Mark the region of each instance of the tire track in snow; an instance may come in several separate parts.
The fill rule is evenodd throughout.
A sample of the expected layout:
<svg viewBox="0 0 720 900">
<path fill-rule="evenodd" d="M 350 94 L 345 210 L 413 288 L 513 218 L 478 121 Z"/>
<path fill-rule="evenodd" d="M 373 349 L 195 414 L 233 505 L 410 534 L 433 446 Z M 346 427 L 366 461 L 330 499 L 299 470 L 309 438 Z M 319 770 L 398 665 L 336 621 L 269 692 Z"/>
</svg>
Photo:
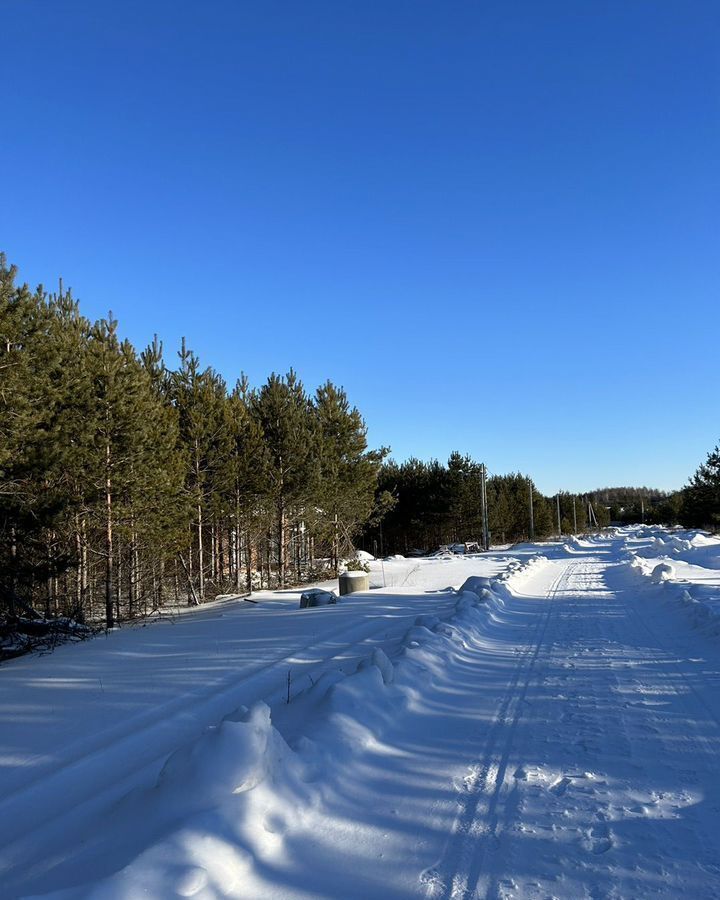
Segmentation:
<svg viewBox="0 0 720 900">
<path fill-rule="evenodd" d="M 653 637 L 653 630 L 622 594 L 609 590 L 603 576 L 613 568 L 606 561 L 588 562 L 568 574 L 566 596 L 557 605 L 546 636 L 545 678 L 536 666 L 537 694 L 529 692 L 534 701 L 524 735 L 511 750 L 508 772 L 519 761 L 515 784 L 508 785 L 491 852 L 479 842 L 482 868 L 473 895 L 489 899 L 516 897 L 600 900 L 682 895 L 709 900 L 717 897 L 719 843 L 715 823 L 720 810 L 718 779 L 720 736 L 714 719 L 703 712 L 707 705 L 687 683 L 672 653 Z"/>
<path fill-rule="evenodd" d="M 507 772 L 509 758 L 525 699 L 553 609 L 553 601 L 572 571 L 579 564 L 570 562 L 557 577 L 547 593 L 547 608 L 539 614 L 532 638 L 526 646 L 514 671 L 489 731 L 478 735 L 484 738 L 484 754 L 470 766 L 465 782 L 468 793 L 461 798 L 461 808 L 455 819 L 449 842 L 441 859 L 432 869 L 422 875 L 427 896 L 444 900 L 469 900 L 474 896 L 488 850 L 496 839 L 499 817 L 498 807 Z"/>
<path fill-rule="evenodd" d="M 642 699 L 637 701 L 649 722 L 644 725 L 645 733 L 636 735 L 636 742 L 644 747 L 650 742 L 656 743 L 667 768 L 678 780 L 681 790 L 658 790 L 651 798 L 651 805 L 671 812 L 672 816 L 684 808 L 685 827 L 684 842 L 693 847 L 693 858 L 700 869 L 714 876 L 720 876 L 720 847 L 717 840 L 711 842 L 708 838 L 717 832 L 703 828 L 693 813 L 695 804 L 690 801 L 701 785 L 717 785 L 720 744 L 720 724 L 708 705 L 690 682 L 676 661 L 676 656 L 662 643 L 646 620 L 639 614 L 633 603 L 623 600 L 623 607 L 636 628 L 637 633 L 647 635 L 651 644 L 645 644 L 645 663 L 654 675 L 654 683 L 648 683 L 649 678 L 630 675 L 634 690 L 624 692 L 631 696 L 635 694 Z M 673 706 L 682 713 L 683 733 L 678 747 L 677 723 L 670 712 L 665 710 L 666 700 L 647 700 L 646 697 L 671 698 Z M 665 876 L 676 864 L 667 857 L 663 847 L 657 845 L 650 849 Z M 716 789 L 711 812 L 715 821 L 720 814 L 720 797 Z M 698 886 L 696 896 L 717 897 L 715 889 L 706 894 Z M 704 719 L 704 727 L 714 733 L 710 736 L 700 733 L 698 723 Z M 691 767 L 686 768 L 679 754 L 691 760 Z M 706 801 L 712 797 L 705 788 Z M 625 709 L 632 705 L 625 702 Z"/>
<path fill-rule="evenodd" d="M 519 797 L 507 839 L 502 851 L 494 856 L 486 880 L 486 898 L 555 896 L 560 887 L 560 896 L 604 900 L 614 895 L 608 886 L 614 863 L 605 858 L 616 848 L 616 838 L 612 830 L 606 778 L 595 774 L 610 757 L 631 768 L 633 752 L 626 724 L 617 712 L 612 687 L 617 682 L 612 664 L 604 666 L 606 648 L 618 644 L 614 617 L 595 615 L 599 606 L 606 612 L 607 594 L 598 575 L 605 569 L 604 563 L 590 559 L 568 574 L 566 596 L 557 608 L 553 633 L 549 636 L 544 677 L 540 679 L 533 709 L 535 721 L 546 723 L 546 728 L 530 729 L 520 757 L 520 779 L 513 788 Z M 546 850 L 529 857 L 528 849 L 546 844 Z M 602 623 L 605 632 L 599 635 L 598 624 Z"/>
</svg>

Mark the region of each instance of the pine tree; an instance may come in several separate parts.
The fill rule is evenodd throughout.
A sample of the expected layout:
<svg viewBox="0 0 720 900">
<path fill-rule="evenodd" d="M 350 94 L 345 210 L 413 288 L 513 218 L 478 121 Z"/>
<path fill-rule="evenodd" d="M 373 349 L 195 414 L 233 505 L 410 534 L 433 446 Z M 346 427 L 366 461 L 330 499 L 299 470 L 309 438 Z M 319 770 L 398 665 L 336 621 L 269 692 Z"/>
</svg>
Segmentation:
<svg viewBox="0 0 720 900">
<path fill-rule="evenodd" d="M 487 490 L 488 500 L 488 515 L 490 531 L 495 541 L 503 542 L 518 536 L 511 533 L 512 511 L 512 498 L 508 487 L 507 478 L 502 476 L 494 476 L 488 480 Z"/>
<path fill-rule="evenodd" d="M 28 595 L 44 584 L 44 601 L 47 612 L 57 611 L 57 578 L 72 565 L 74 555 L 63 531 L 77 498 L 72 477 L 84 446 L 84 418 L 75 412 L 82 409 L 87 398 L 82 371 L 83 348 L 88 324 L 78 316 L 76 304 L 67 294 L 47 299 L 41 287 L 32 295 L 26 286 L 13 287 L 14 272 L 0 257 L 0 334 L 3 342 L 0 357 L 0 447 L 0 516 L 4 521 L 2 532 L 10 542 L 2 548 L 11 596 L 19 589 Z"/>
<path fill-rule="evenodd" d="M 95 416 L 88 424 L 96 437 L 96 475 L 94 482 L 103 499 L 99 509 L 103 533 L 105 618 L 107 629 L 115 625 L 115 596 L 114 587 L 115 565 L 115 525 L 117 513 L 115 508 L 127 474 L 125 467 L 131 436 L 132 424 L 127 414 L 126 398 L 124 392 L 124 357 L 117 334 L 117 322 L 110 316 L 105 320 L 101 320 L 92 328 L 89 352 L 89 364 L 95 387 Z"/>
<path fill-rule="evenodd" d="M 42 433 L 46 379 L 38 364 L 48 329 L 48 317 L 41 289 L 33 295 L 26 286 L 15 287 L 16 268 L 7 265 L 5 255 L 0 253 L 0 502 L 1 546 L 0 571 L 5 574 L 5 583 L 1 585 L 7 605 L 14 611 L 17 590 L 25 591 L 38 574 L 36 544 L 47 523 L 39 507 L 40 491 L 35 471 L 45 451 Z"/>
<path fill-rule="evenodd" d="M 720 447 L 716 446 L 708 455 L 706 461 L 699 467 L 682 493 L 681 521 L 686 525 L 717 530 L 720 525 Z"/>
<path fill-rule="evenodd" d="M 229 472 L 228 481 L 231 487 L 230 503 L 233 521 L 231 536 L 235 589 L 241 591 L 242 539 L 244 534 L 245 552 L 246 590 L 250 593 L 253 587 L 252 579 L 253 559 L 257 542 L 256 530 L 264 531 L 264 518 L 260 500 L 268 491 L 268 456 L 260 423 L 253 416 L 250 407 L 250 395 L 247 379 L 243 376 L 237 383 L 226 405 L 226 413 L 230 438 L 230 449 L 228 459 Z"/>
<path fill-rule="evenodd" d="M 101 498 L 93 511 L 102 525 L 102 553 L 104 561 L 104 586 L 106 626 L 111 628 L 122 612 L 120 601 L 123 590 L 118 571 L 122 556 L 117 544 L 120 537 L 125 548 L 128 576 L 128 614 L 135 615 L 140 594 L 141 552 L 152 553 L 162 545 L 168 518 L 181 509 L 181 473 L 177 451 L 177 430 L 175 416 L 163 402 L 148 373 L 128 342 L 120 342 L 117 333 L 117 323 L 110 317 L 93 326 L 90 336 L 88 362 L 94 385 L 94 414 L 87 424 L 93 430 L 95 447 L 93 481 Z"/>
<path fill-rule="evenodd" d="M 190 592 L 197 603 L 205 600 L 206 571 L 206 554 L 205 533 L 208 522 L 208 515 L 219 499 L 218 492 L 227 491 L 227 483 L 221 483 L 226 471 L 222 463 L 230 451 L 231 440 L 225 408 L 226 390 L 224 382 L 211 368 L 201 370 L 198 358 L 186 348 L 184 338 L 179 354 L 181 366 L 170 378 L 170 395 L 178 413 L 180 445 L 184 448 L 186 463 L 185 488 L 194 511 L 194 519 L 187 544 L 189 556 L 187 561 L 180 555 L 187 573 Z M 195 595 L 192 555 L 196 551 L 198 591 Z"/>
<path fill-rule="evenodd" d="M 353 538 L 373 512 L 379 467 L 387 451 L 383 448 L 376 451 L 367 451 L 367 428 L 357 408 L 351 408 L 344 390 L 328 381 L 317 389 L 314 402 L 320 476 L 317 500 L 320 509 L 319 526 L 321 533 L 330 538 L 334 571 L 337 575 L 340 555 L 348 553 L 353 549 Z"/>
<path fill-rule="evenodd" d="M 267 452 L 266 482 L 266 496 L 274 511 L 279 585 L 284 586 L 286 582 L 288 542 L 288 528 L 294 518 L 312 498 L 318 482 L 319 471 L 313 413 L 302 384 L 291 369 L 285 379 L 273 373 L 264 386 L 252 394 L 250 401 L 252 413 L 262 433 Z"/>
<path fill-rule="evenodd" d="M 131 481 L 125 495 L 127 507 L 124 527 L 129 542 L 130 602 L 133 606 L 152 593 L 153 607 L 163 604 L 165 564 L 181 550 L 185 523 L 190 515 L 184 484 L 187 457 L 180 443 L 178 410 L 170 403 L 169 376 L 162 357 L 162 345 L 156 338 L 142 354 L 139 362 L 131 352 L 128 356 L 139 388 L 134 415 L 138 423 Z M 152 587 L 144 586 L 145 575 L 150 575 Z"/>
</svg>

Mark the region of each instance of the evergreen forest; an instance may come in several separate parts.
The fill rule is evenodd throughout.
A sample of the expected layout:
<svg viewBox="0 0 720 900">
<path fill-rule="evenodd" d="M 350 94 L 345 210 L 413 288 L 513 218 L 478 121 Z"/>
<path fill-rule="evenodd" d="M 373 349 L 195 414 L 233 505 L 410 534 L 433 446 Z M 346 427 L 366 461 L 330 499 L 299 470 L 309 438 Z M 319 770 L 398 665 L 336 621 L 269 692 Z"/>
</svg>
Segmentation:
<svg viewBox="0 0 720 900">
<path fill-rule="evenodd" d="M 337 574 L 341 562 L 360 546 L 376 555 L 428 551 L 456 542 L 483 542 L 485 525 L 494 544 L 582 531 L 614 521 L 663 521 L 717 527 L 720 522 L 720 455 L 716 448 L 683 491 L 671 495 L 647 489 L 605 489 L 582 495 L 542 496 L 528 475 L 486 473 L 482 464 L 455 451 L 447 462 L 387 459 L 388 448 L 369 449 L 365 421 L 341 388 L 329 381 L 310 393 L 295 372 L 271 375 L 261 387 L 252 387 L 244 376 L 231 386 L 211 367 L 204 366 L 184 341 L 170 364 L 157 337 L 140 352 L 120 336 L 113 315 L 93 323 L 84 317 L 70 291 L 47 292 L 17 283 L 16 271 L 0 254 L 0 612 L 7 617 L 65 617 L 76 622 L 113 624 L 160 611 L 167 605 L 199 604 L 225 593 L 249 593 L 261 587 L 282 587 Z"/>
<path fill-rule="evenodd" d="M 363 547 L 374 555 L 390 553 L 426 552 L 439 546 L 471 541 L 483 544 L 483 464 L 454 451 L 445 465 L 435 460 L 428 462 L 411 459 L 399 464 L 389 459 L 380 469 L 378 507 L 385 510 L 384 515 L 367 528 L 362 537 Z M 486 501 L 489 537 L 492 543 L 501 544 L 530 539 L 539 540 L 558 535 L 558 523 L 562 534 L 580 533 L 610 524 L 610 510 L 597 502 L 594 495 L 575 495 L 565 492 L 551 498 L 541 495 L 528 475 L 516 473 L 507 475 L 486 474 Z"/>
<path fill-rule="evenodd" d="M 16 271 L 0 256 L 0 596 L 6 613 L 69 617 L 80 622 L 103 620 L 107 626 L 160 609 L 168 602 L 198 604 L 221 593 L 290 584 L 337 571 L 340 558 L 352 549 L 354 535 L 373 516 L 378 473 L 386 450 L 368 450 L 365 423 L 342 390 L 328 381 L 310 395 L 294 372 L 272 376 L 259 388 L 251 388 L 244 377 L 231 387 L 183 343 L 174 369 L 167 365 L 158 338 L 140 352 L 120 336 L 112 316 L 94 323 L 84 318 L 69 291 L 52 294 L 15 285 Z"/>
</svg>

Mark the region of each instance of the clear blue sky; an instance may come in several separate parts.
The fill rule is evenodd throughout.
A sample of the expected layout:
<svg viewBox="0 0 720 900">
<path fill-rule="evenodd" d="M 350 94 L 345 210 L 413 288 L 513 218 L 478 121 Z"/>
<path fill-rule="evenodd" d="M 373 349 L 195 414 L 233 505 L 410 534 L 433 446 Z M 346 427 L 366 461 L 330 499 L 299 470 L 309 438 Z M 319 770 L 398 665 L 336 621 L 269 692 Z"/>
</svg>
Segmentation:
<svg viewBox="0 0 720 900">
<path fill-rule="evenodd" d="M 293 365 L 310 389 L 328 377 L 343 386 L 367 419 L 371 443 L 390 445 L 396 458 L 446 456 L 454 448 L 486 460 L 491 471 L 524 470 L 548 493 L 622 483 L 679 487 L 719 438 L 720 6 L 715 0 L 546 0 L 466 2 L 170 0 L 1 0 L 0 246 L 19 267 L 22 280 L 53 287 L 61 274 L 92 319 L 113 310 L 124 334 L 141 347 L 159 332 L 171 363 L 181 337 L 231 382 L 244 370 L 254 384 Z"/>
</svg>

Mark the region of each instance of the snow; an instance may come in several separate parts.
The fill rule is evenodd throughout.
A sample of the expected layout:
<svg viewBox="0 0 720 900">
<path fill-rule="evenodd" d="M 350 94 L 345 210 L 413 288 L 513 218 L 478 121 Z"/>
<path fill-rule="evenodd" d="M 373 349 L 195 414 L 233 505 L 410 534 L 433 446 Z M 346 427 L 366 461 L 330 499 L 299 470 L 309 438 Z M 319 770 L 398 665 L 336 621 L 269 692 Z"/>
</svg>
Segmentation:
<svg viewBox="0 0 720 900">
<path fill-rule="evenodd" d="M 711 635 L 720 636 L 720 539 L 699 531 L 679 531 L 673 534 L 659 533 L 647 528 L 643 533 L 647 540 L 638 546 L 631 546 L 628 550 L 628 562 L 633 572 L 656 583 L 661 580 L 665 589 L 662 596 L 665 604 L 681 609 L 692 626 Z"/>
<path fill-rule="evenodd" d="M 720 840 L 715 824 L 720 806 L 720 631 L 709 626 L 720 590 L 720 541 L 698 533 L 630 527 L 598 536 L 466 557 L 370 562 L 373 589 L 332 606 L 299 611 L 299 591 L 257 594 L 257 606 L 230 600 L 142 628 L 125 629 L 47 656 L 15 660 L 0 668 L 0 877 L 4 897 L 109 898 L 472 898 L 718 896 Z"/>
<path fill-rule="evenodd" d="M 665 581 L 673 579 L 675 575 L 675 568 L 671 564 L 665 563 L 660 563 L 653 568 L 651 575 L 651 579 L 653 583 L 661 583 Z"/>
<path fill-rule="evenodd" d="M 359 562 L 368 563 L 375 560 L 374 556 L 366 551 L 362 550 L 357 550 L 355 554 L 355 559 L 359 561 Z"/>
</svg>

